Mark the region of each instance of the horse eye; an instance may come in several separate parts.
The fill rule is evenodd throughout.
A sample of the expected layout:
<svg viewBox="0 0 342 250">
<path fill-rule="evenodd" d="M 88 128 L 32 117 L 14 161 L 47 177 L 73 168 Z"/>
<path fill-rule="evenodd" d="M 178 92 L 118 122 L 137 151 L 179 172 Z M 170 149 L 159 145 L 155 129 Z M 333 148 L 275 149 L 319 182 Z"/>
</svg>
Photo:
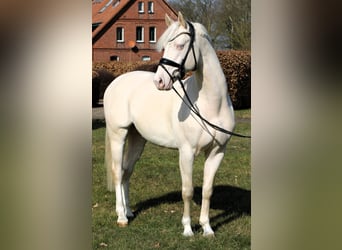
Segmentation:
<svg viewBox="0 0 342 250">
<path fill-rule="evenodd" d="M 182 50 L 184 48 L 184 44 L 177 44 L 176 47 L 178 50 Z"/>
</svg>

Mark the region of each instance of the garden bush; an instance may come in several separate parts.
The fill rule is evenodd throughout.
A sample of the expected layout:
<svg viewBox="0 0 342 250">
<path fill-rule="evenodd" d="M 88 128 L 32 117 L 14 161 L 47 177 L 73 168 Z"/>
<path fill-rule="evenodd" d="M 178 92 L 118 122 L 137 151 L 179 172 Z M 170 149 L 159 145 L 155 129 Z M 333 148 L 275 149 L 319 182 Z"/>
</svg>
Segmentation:
<svg viewBox="0 0 342 250">
<path fill-rule="evenodd" d="M 228 51 L 217 51 L 217 54 L 227 81 L 228 89 L 233 105 L 235 109 L 250 108 L 251 102 L 251 56 L 249 51 L 235 51 L 232 50 Z M 120 75 L 130 71 L 138 70 L 142 70 L 154 72 L 156 71 L 158 65 L 158 61 L 154 61 L 150 62 L 93 62 L 93 105 L 98 102 L 98 100 L 102 98 L 105 89 L 113 79 Z"/>
<path fill-rule="evenodd" d="M 227 81 L 228 87 L 228 91 L 232 100 L 233 105 L 235 109 L 250 108 L 251 104 L 251 55 L 249 51 L 217 51 L 217 54 Z"/>
<path fill-rule="evenodd" d="M 107 87 L 115 78 L 115 76 L 109 71 L 105 69 L 101 68 L 102 69 L 93 69 L 92 74 L 92 106 L 94 107 L 98 106 L 98 101 L 103 98 L 104 92 Z"/>
</svg>

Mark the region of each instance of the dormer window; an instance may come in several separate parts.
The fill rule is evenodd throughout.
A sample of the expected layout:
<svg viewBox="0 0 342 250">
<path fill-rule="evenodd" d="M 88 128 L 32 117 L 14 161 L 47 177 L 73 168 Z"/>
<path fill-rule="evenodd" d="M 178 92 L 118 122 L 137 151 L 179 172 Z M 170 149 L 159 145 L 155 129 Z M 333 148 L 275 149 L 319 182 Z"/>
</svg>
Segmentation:
<svg viewBox="0 0 342 250">
<path fill-rule="evenodd" d="M 104 7 L 100 9 L 99 13 L 102 13 L 103 12 L 112 4 L 113 0 L 109 0 Z"/>
<path fill-rule="evenodd" d="M 144 2 L 140 2 L 142 1 L 138 2 L 138 13 L 144 13 Z"/>
<path fill-rule="evenodd" d="M 120 0 L 116 0 L 113 4 L 113 6 L 112 4 L 113 8 L 117 7 L 120 3 Z"/>
<path fill-rule="evenodd" d="M 153 14 L 154 12 L 154 2 L 150 1 L 148 3 L 148 12 L 149 14 Z"/>
<path fill-rule="evenodd" d="M 93 31 L 102 23 L 100 22 L 96 22 L 98 23 L 93 23 L 92 26 L 92 31 Z"/>
</svg>

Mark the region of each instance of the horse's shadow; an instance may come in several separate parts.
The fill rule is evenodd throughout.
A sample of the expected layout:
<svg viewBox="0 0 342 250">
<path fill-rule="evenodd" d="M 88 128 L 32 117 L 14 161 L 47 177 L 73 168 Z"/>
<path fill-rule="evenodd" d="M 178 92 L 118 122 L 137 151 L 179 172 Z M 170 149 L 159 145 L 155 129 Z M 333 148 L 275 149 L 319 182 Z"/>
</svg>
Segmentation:
<svg viewBox="0 0 342 250">
<path fill-rule="evenodd" d="M 215 186 L 211 199 L 210 208 L 223 211 L 215 216 L 210 218 L 210 220 L 213 230 L 216 230 L 220 227 L 235 220 L 243 215 L 251 215 L 251 191 L 227 185 Z M 182 201 L 181 191 L 175 191 L 156 198 L 149 199 L 145 201 L 141 202 L 136 205 L 136 209 L 134 213 L 135 217 L 131 219 L 133 220 L 140 215 L 139 214 L 148 209 L 159 205 L 163 203 L 176 203 Z M 202 187 L 194 187 L 194 195 L 193 199 L 196 204 L 200 205 L 202 197 Z M 195 231 L 199 231 L 200 227 L 199 225 L 195 225 Z"/>
<path fill-rule="evenodd" d="M 97 129 L 106 127 L 106 123 L 104 119 L 93 119 L 92 122 L 92 130 L 96 130 Z"/>
</svg>

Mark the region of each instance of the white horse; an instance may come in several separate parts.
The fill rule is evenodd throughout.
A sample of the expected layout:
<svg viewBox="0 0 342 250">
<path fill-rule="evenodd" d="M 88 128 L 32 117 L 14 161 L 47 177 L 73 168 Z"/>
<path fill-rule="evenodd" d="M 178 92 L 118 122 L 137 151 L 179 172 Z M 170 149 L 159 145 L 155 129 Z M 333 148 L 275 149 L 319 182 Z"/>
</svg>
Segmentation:
<svg viewBox="0 0 342 250">
<path fill-rule="evenodd" d="M 173 91 L 163 91 L 173 88 L 184 97 L 184 93 L 179 81 L 186 71 L 194 70 L 192 76 L 184 80 L 184 87 L 195 109 L 210 122 L 226 129 L 232 131 L 235 125 L 233 107 L 227 91 L 226 79 L 205 28 L 201 24 L 187 22 L 179 12 L 178 21 L 173 21 L 166 15 L 165 19 L 168 27 L 158 42 L 159 49 L 164 48 L 164 54 L 156 73 L 137 71 L 124 74 L 114 80 L 106 90 L 104 97 L 104 109 L 106 121 L 106 157 L 108 189 L 116 192 L 116 212 L 118 217 L 117 222 L 119 226 L 127 226 L 128 218 L 133 216 L 129 203 L 129 180 L 136 162 L 142 153 L 146 140 L 159 145 L 171 148 L 179 148 L 179 162 L 182 184 L 182 195 L 184 206 L 182 221 L 184 228 L 183 236 L 193 236 L 190 215 L 190 203 L 193 196 L 193 190 L 192 175 L 194 158 L 202 149 L 205 153 L 206 159 L 204 169 L 201 211 L 199 221 L 205 236 L 215 235 L 209 223 L 210 198 L 213 190 L 214 176 L 224 156 L 230 135 L 217 131 L 206 124 L 189 109 L 189 102 L 185 97 L 184 101 Z"/>
</svg>

